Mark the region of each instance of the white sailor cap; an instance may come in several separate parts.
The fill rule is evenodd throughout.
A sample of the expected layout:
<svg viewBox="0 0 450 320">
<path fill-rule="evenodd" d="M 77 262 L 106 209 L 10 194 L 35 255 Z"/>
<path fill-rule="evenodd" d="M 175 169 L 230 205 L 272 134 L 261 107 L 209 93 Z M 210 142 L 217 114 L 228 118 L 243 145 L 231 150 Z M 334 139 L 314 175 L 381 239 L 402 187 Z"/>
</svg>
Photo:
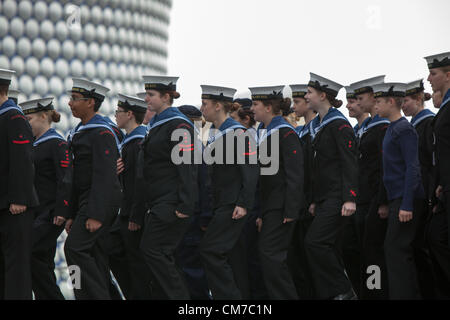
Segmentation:
<svg viewBox="0 0 450 320">
<path fill-rule="evenodd" d="M 378 84 L 373 86 L 374 97 L 376 98 L 381 97 L 405 97 L 406 92 L 407 84 L 403 83 L 395 83 L 391 82 L 393 83 L 384 83 Z"/>
<path fill-rule="evenodd" d="M 176 85 L 179 78 L 179 77 L 160 76 L 144 75 L 143 78 L 145 85 L 145 90 L 161 90 L 176 91 Z"/>
<path fill-rule="evenodd" d="M 145 92 L 138 92 L 140 93 L 136 93 L 136 97 L 138 97 L 140 99 L 145 100 L 147 93 Z"/>
<path fill-rule="evenodd" d="M 439 68 L 441 67 L 450 66 L 450 52 L 446 52 L 444 53 L 438 54 L 426 57 L 423 59 L 426 59 L 428 66 L 429 69 Z"/>
<path fill-rule="evenodd" d="M 145 101 L 137 97 L 130 96 L 122 94 L 118 94 L 118 107 L 119 107 L 136 112 L 146 112 L 147 108 L 147 105 Z"/>
<path fill-rule="evenodd" d="M 355 93 L 354 87 L 351 85 L 349 86 L 345 86 L 346 94 L 346 98 L 349 99 L 357 99 L 357 97 Z"/>
<path fill-rule="evenodd" d="M 18 90 L 13 89 L 9 89 L 8 92 L 8 98 L 12 100 L 17 104 L 18 100 L 18 97 L 21 92 Z"/>
<path fill-rule="evenodd" d="M 356 82 L 351 84 L 352 89 L 353 88 L 355 95 L 359 95 L 361 94 L 373 92 L 373 86 L 377 84 L 383 83 L 385 78 L 385 75 L 382 75 L 374 77 L 371 78 Z"/>
<path fill-rule="evenodd" d="M 314 89 L 322 91 L 329 94 L 335 98 L 338 94 L 339 90 L 344 87 L 344 86 L 338 83 L 313 73 L 310 73 L 310 80 L 308 84 L 308 86 L 314 88 Z"/>
<path fill-rule="evenodd" d="M 223 101 L 233 102 L 234 96 L 237 90 L 233 88 L 224 87 L 207 85 L 201 85 L 202 93 L 202 99 L 210 99 L 214 100 Z"/>
<path fill-rule="evenodd" d="M 95 98 L 101 101 L 103 101 L 105 97 L 107 92 L 111 90 L 110 89 L 104 86 L 94 82 L 85 79 L 79 78 L 73 78 L 73 86 L 71 90 L 68 91 L 71 92 L 76 92 L 81 94 L 86 97 L 93 98 Z"/>
<path fill-rule="evenodd" d="M 422 92 L 424 92 L 425 88 L 424 87 L 423 77 L 422 79 L 417 80 L 407 83 L 406 94 L 406 96 L 408 96 L 416 94 Z"/>
<path fill-rule="evenodd" d="M 294 85 L 290 85 L 290 87 L 292 91 L 292 97 L 295 98 L 304 98 L 307 93 L 307 89 L 308 85 L 304 84 L 292 84 Z"/>
<path fill-rule="evenodd" d="M 7 85 L 9 86 L 11 82 L 12 76 L 15 75 L 16 72 L 13 70 L 4 69 L 0 69 L 0 85 Z"/>
<path fill-rule="evenodd" d="M 253 101 L 258 100 L 260 101 L 274 99 L 282 99 L 283 97 L 283 92 L 284 86 L 266 86 L 264 87 L 252 87 L 248 89 L 251 91 L 252 99 Z"/>
<path fill-rule="evenodd" d="M 22 109 L 24 114 L 30 114 L 43 111 L 54 110 L 53 103 L 53 101 L 54 97 L 47 97 L 45 98 L 37 99 L 26 101 L 20 104 L 20 106 Z"/>
</svg>

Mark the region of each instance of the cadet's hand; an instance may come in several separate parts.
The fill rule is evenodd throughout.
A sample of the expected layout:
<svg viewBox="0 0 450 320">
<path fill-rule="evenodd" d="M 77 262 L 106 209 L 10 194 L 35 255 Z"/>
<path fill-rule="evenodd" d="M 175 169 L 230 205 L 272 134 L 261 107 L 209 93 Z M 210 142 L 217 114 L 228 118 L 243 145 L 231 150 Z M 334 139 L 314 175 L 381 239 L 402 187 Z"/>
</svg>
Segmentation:
<svg viewBox="0 0 450 320">
<path fill-rule="evenodd" d="M 349 216 L 353 215 L 356 211 L 356 203 L 354 202 L 345 202 L 342 207 L 342 208 L 341 212 L 342 216 Z"/>
<path fill-rule="evenodd" d="M 9 210 L 13 215 L 21 214 L 22 213 L 26 211 L 27 207 L 22 205 L 15 204 L 11 204 Z"/>
<path fill-rule="evenodd" d="M 314 216 L 315 216 L 315 203 L 312 203 L 309 208 L 309 210 L 308 210 L 311 215 Z"/>
<path fill-rule="evenodd" d="M 295 220 L 291 218 L 284 218 L 283 223 L 284 224 L 289 223 Z"/>
<path fill-rule="evenodd" d="M 261 232 L 262 225 L 263 221 L 262 223 L 262 218 L 257 218 L 256 220 L 256 224 L 258 232 Z"/>
<path fill-rule="evenodd" d="M 408 222 L 408 221 L 412 220 L 413 216 L 413 212 L 411 211 L 400 210 L 399 213 L 399 218 L 400 222 Z"/>
<path fill-rule="evenodd" d="M 135 231 L 137 231 L 142 228 L 141 227 L 140 225 L 130 221 L 129 223 L 128 230 L 133 232 Z"/>
<path fill-rule="evenodd" d="M 91 218 L 88 218 L 86 222 L 86 228 L 88 231 L 92 233 L 97 231 L 102 225 L 103 224 L 99 221 Z"/>
<path fill-rule="evenodd" d="M 247 214 L 247 210 L 244 208 L 237 206 L 236 206 L 233 213 L 232 218 L 233 219 L 237 220 L 242 218 Z"/>
<path fill-rule="evenodd" d="M 184 219 L 190 217 L 187 215 L 183 214 L 178 211 L 175 212 L 177 217 L 181 219 Z"/>
<path fill-rule="evenodd" d="M 124 164 L 122 158 L 119 158 L 117 161 L 117 175 L 120 175 L 124 170 Z"/>
<path fill-rule="evenodd" d="M 53 223 L 55 225 L 60 226 L 67 220 L 63 217 L 59 216 L 55 217 L 54 216 Z"/>
<path fill-rule="evenodd" d="M 435 193 L 437 198 L 440 198 L 442 194 L 443 188 L 442 186 L 438 186 Z"/>
<path fill-rule="evenodd" d="M 389 207 L 386 205 L 381 205 L 378 209 L 378 215 L 379 215 L 381 219 L 386 219 L 388 217 L 389 213 Z"/>
<path fill-rule="evenodd" d="M 72 225 L 73 223 L 73 219 L 69 219 L 66 221 L 65 228 L 66 232 L 69 233 Z"/>
</svg>

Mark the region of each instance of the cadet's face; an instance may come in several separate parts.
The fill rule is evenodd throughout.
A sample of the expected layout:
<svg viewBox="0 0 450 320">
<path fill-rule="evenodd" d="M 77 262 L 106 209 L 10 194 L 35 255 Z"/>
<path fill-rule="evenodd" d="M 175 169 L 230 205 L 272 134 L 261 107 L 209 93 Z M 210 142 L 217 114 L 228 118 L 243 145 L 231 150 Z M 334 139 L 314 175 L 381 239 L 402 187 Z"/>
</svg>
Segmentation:
<svg viewBox="0 0 450 320">
<path fill-rule="evenodd" d="M 376 113 L 381 117 L 387 118 L 389 116 L 391 107 L 390 102 L 391 99 L 387 99 L 383 97 L 379 98 L 376 98 L 376 102 L 375 107 Z"/>
<path fill-rule="evenodd" d="M 405 116 L 413 116 L 417 114 L 419 107 L 417 100 L 413 99 L 409 96 L 406 96 L 403 103 L 402 108 L 402 110 Z"/>
<path fill-rule="evenodd" d="M 308 105 L 305 98 L 294 98 L 293 101 L 294 101 L 294 105 L 293 108 L 296 115 L 296 116 L 301 117 L 303 117 L 307 111 L 308 109 Z"/>
<path fill-rule="evenodd" d="M 77 118 L 81 118 L 89 112 L 89 106 L 90 100 L 94 100 L 92 99 L 88 99 L 79 93 L 72 92 L 74 93 L 71 94 L 71 98 L 69 102 L 69 105 L 71 109 L 73 116 Z"/>
<path fill-rule="evenodd" d="M 439 91 L 441 91 L 445 89 L 446 84 L 450 82 L 450 72 L 445 73 L 441 68 L 435 68 L 430 70 L 430 73 L 427 79 L 430 83 L 434 92 Z"/>
<path fill-rule="evenodd" d="M 148 110 L 152 111 L 156 113 L 163 108 L 164 104 L 160 92 L 159 92 L 155 90 L 146 90 L 146 96 L 145 100 L 147 104 L 148 108 Z"/>
<path fill-rule="evenodd" d="M 306 101 L 310 108 L 315 111 L 318 111 L 321 101 L 320 92 L 315 89 L 311 87 L 308 87 L 308 90 L 306 96 L 305 94 Z"/>
<path fill-rule="evenodd" d="M 38 113 L 34 113 L 27 115 L 26 114 L 26 119 L 27 119 L 32 129 L 33 135 L 36 136 L 41 130 L 45 125 L 48 125 L 48 121 L 46 117 L 43 112 L 36 112 Z"/>
<path fill-rule="evenodd" d="M 365 112 L 369 113 L 374 103 L 374 99 L 373 94 L 369 93 L 362 93 L 364 94 L 357 95 L 357 105 L 361 108 L 363 112 Z"/>
<path fill-rule="evenodd" d="M 363 114 L 364 112 L 361 107 L 358 106 L 357 99 L 353 99 L 349 98 L 348 100 L 347 98 L 347 103 L 346 108 L 348 109 L 349 113 L 349 117 L 353 118 L 357 118 Z"/>
<path fill-rule="evenodd" d="M 200 110 L 202 113 L 206 121 L 211 122 L 212 122 L 215 120 L 216 112 L 216 105 L 213 100 L 209 99 L 202 99 L 202 104 Z"/>
<path fill-rule="evenodd" d="M 440 91 L 435 91 L 437 92 L 434 92 L 432 96 L 433 102 L 434 107 L 436 108 L 440 108 L 440 106 L 442 102 L 442 96 Z"/>
<path fill-rule="evenodd" d="M 252 104 L 251 110 L 254 114 L 254 117 L 257 122 L 263 122 L 266 117 L 268 113 L 267 111 L 267 107 L 264 105 L 262 101 L 254 100 Z"/>
<path fill-rule="evenodd" d="M 125 111 L 123 108 L 119 107 L 118 107 L 115 113 L 115 116 L 117 125 L 120 129 L 124 129 L 127 123 L 130 121 L 131 117 L 131 112 L 129 111 Z"/>
</svg>

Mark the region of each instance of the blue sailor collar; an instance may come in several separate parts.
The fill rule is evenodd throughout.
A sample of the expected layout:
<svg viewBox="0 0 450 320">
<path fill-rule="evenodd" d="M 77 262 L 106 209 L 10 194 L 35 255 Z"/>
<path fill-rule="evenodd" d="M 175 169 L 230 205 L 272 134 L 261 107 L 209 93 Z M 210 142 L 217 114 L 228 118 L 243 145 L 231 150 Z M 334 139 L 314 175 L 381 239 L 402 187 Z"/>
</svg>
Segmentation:
<svg viewBox="0 0 450 320">
<path fill-rule="evenodd" d="M 299 136 L 301 132 L 305 126 L 303 125 L 299 125 L 301 126 L 297 126 L 295 129 L 295 131 Z"/>
<path fill-rule="evenodd" d="M 415 127 L 416 127 L 424 120 L 431 117 L 434 117 L 435 115 L 433 112 L 428 109 L 423 109 L 425 110 L 420 111 L 416 116 L 411 119 L 411 124 Z"/>
<path fill-rule="evenodd" d="M 69 136 L 68 141 L 71 142 L 74 136 L 79 133 L 85 130 L 87 130 L 95 128 L 104 128 L 110 131 L 113 135 L 116 141 L 117 148 L 119 149 L 120 144 L 115 132 L 107 121 L 101 116 L 97 114 L 96 115 L 84 125 L 82 123 L 78 124 L 76 128 L 72 130 Z"/>
<path fill-rule="evenodd" d="M 246 128 L 238 122 L 233 119 L 229 117 L 222 123 L 222 124 L 218 130 L 215 129 L 214 125 L 211 126 L 210 131 L 209 138 L 207 144 L 210 144 L 217 140 L 224 135 L 225 135 L 229 132 L 233 131 L 236 129 L 241 129 L 246 130 Z"/>
<path fill-rule="evenodd" d="M 367 126 L 371 123 L 372 119 L 369 115 L 369 117 L 365 119 L 361 125 L 360 129 L 358 123 L 355 127 L 355 133 L 358 138 L 359 138 L 366 132 L 367 128 Z"/>
<path fill-rule="evenodd" d="M 450 89 L 449 89 L 444 97 L 442 102 L 440 108 L 441 109 L 447 105 L 450 101 Z"/>
<path fill-rule="evenodd" d="M 37 146 L 42 143 L 49 140 L 54 139 L 64 140 L 64 138 L 58 133 L 57 133 L 55 129 L 51 128 L 50 129 L 46 131 L 43 135 L 34 141 L 33 145 L 34 147 Z"/>
<path fill-rule="evenodd" d="M 264 123 L 261 122 L 257 130 L 258 144 L 259 145 L 272 134 L 282 128 L 289 128 L 293 130 L 295 133 L 295 128 L 291 125 L 281 116 L 277 116 L 272 119 L 272 120 L 269 125 L 265 129 L 264 127 Z"/>
<path fill-rule="evenodd" d="M 15 104 L 13 100 L 9 99 L 8 98 L 0 107 L 0 115 L 1 115 L 11 110 L 15 110 L 19 112 L 20 114 L 24 115 L 22 109 Z"/>
<path fill-rule="evenodd" d="M 136 127 L 133 131 L 126 135 L 125 136 L 122 142 L 119 147 L 120 152 L 121 151 L 125 145 L 132 141 L 136 139 L 144 139 L 147 133 L 147 129 L 145 126 L 139 125 L 141 126 Z"/>
<path fill-rule="evenodd" d="M 332 107 L 324 117 L 321 123 L 320 121 L 320 117 L 318 116 L 314 118 L 311 122 L 309 126 L 309 132 L 311 136 L 312 140 L 314 140 L 318 133 L 331 122 L 341 119 L 346 121 L 347 122 L 348 122 L 347 118 L 338 110 L 337 109 Z"/>
<path fill-rule="evenodd" d="M 148 130 L 149 132 L 153 129 L 165 123 L 175 119 L 180 119 L 184 120 L 194 127 L 193 123 L 177 108 L 171 107 L 169 107 L 158 115 L 155 115 L 151 120 L 148 126 Z"/>
<path fill-rule="evenodd" d="M 310 134 L 311 124 L 314 119 L 311 120 L 303 126 L 302 130 L 299 133 L 299 138 L 303 138 L 305 136 Z"/>
</svg>

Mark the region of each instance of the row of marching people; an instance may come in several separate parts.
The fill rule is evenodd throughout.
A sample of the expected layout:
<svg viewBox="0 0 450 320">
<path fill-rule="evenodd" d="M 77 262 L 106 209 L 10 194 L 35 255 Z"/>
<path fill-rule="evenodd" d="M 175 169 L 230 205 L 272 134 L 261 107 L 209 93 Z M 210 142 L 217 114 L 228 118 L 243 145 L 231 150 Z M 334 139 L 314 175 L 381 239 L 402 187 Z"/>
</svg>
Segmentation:
<svg viewBox="0 0 450 320">
<path fill-rule="evenodd" d="M 305 126 L 295 127 L 286 118 L 291 111 L 291 99 L 283 97 L 283 86 L 249 88 L 252 100 L 233 100 L 236 89 L 203 85 L 201 111 L 191 106 L 171 107 L 178 97 L 175 77 L 144 76 L 145 94 L 139 97 L 119 95 L 116 113 L 116 124 L 98 113 L 109 88 L 84 79 L 74 78 L 69 105 L 73 115 L 81 120 L 65 140 L 50 125 L 60 119 L 50 97 L 21 103 L 8 98 L 10 81 L 14 71 L 0 69 L 0 171 L 2 176 L 0 197 L 1 277 L 2 297 L 8 299 L 30 299 L 33 292 L 36 299 L 63 299 L 54 274 L 54 258 L 57 239 L 65 227 L 67 234 L 64 251 L 74 285 L 75 299 L 111 299 L 120 295 L 128 299 L 357 299 L 408 299 L 449 297 L 449 175 L 446 160 L 450 154 L 448 112 L 450 81 L 450 53 L 427 57 L 434 101 L 441 108 L 436 116 L 424 108 L 425 93 L 422 80 L 409 83 L 385 83 L 383 75 L 346 86 L 349 114 L 359 122 L 355 128 L 338 109 L 343 103 L 336 98 L 343 85 L 312 73 L 308 84 L 291 86 L 295 114 L 305 120 Z M 211 124 L 207 144 L 201 143 L 203 119 Z M 112 273 L 120 286 L 112 286 Z M 402 108 L 405 116 L 412 116 L 411 124 L 401 113 Z"/>
</svg>

